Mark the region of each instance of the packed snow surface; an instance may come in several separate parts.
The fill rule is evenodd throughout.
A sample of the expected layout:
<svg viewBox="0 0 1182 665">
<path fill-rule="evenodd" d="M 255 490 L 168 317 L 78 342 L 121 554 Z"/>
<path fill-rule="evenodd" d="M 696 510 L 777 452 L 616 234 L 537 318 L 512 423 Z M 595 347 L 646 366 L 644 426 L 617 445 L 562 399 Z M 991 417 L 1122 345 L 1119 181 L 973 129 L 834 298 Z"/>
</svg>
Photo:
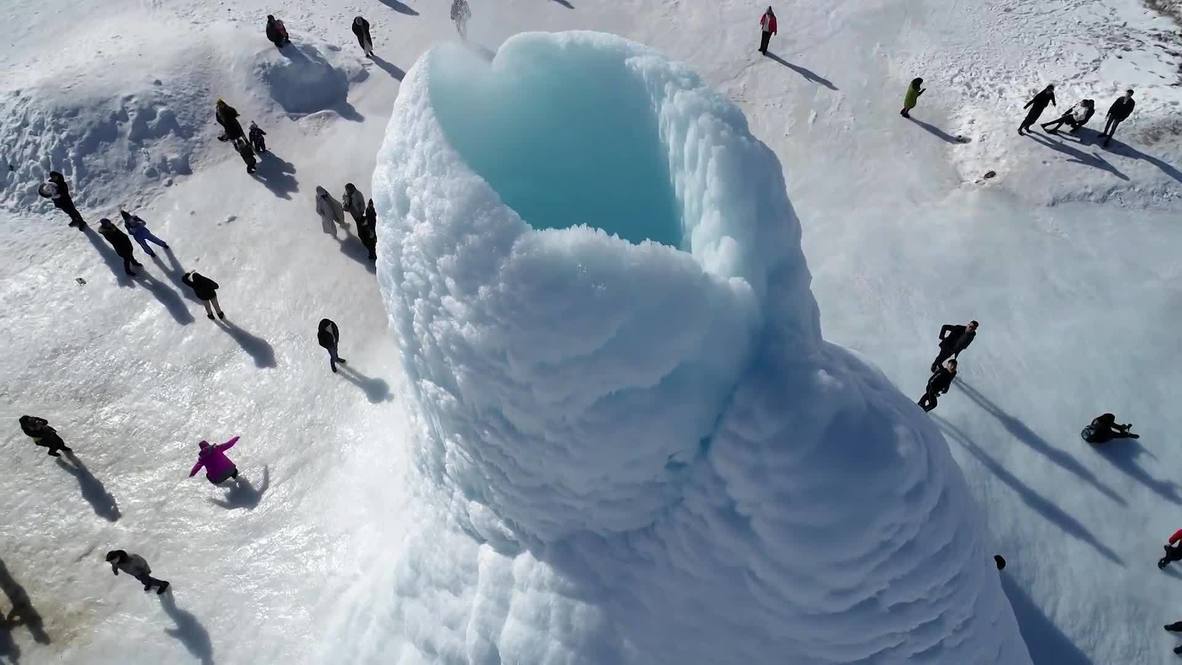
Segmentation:
<svg viewBox="0 0 1182 665">
<path fill-rule="evenodd" d="M 685 68 L 644 47 L 611 35 L 585 33 L 523 34 L 505 41 L 490 64 L 452 47 L 432 50 L 407 74 L 373 177 L 384 241 L 379 277 L 422 423 L 415 532 L 400 562 L 387 636 L 358 649 L 355 658 L 372 662 L 431 663 L 706 663 L 791 661 L 797 663 L 1028 663 L 1028 657 L 982 539 L 983 524 L 940 434 L 884 377 L 855 356 L 822 340 L 795 218 L 775 154 L 751 136 L 742 113 Z M 535 104 L 524 115 L 543 140 L 562 124 L 567 136 L 533 159 L 492 159 L 500 122 Z M 589 168 L 568 179 L 546 176 L 555 160 L 578 161 L 589 140 L 600 142 L 591 168 L 613 153 L 634 163 L 621 173 Z M 508 110 L 487 114 L 480 134 L 462 117 L 471 93 Z M 593 209 L 588 227 L 577 202 L 625 187 L 623 199 Z M 680 234 L 660 233 L 653 243 L 651 214 L 680 222 Z M 676 215 L 661 209 L 668 189 L 676 196 Z M 568 95 L 579 85 L 617 95 Z M 620 176 L 644 184 L 651 198 L 621 183 Z M 527 127 L 508 127 L 509 139 L 529 133 Z M 543 202 L 529 198 L 539 179 Z M 543 230 L 529 225 L 532 214 L 544 219 Z"/>
</svg>

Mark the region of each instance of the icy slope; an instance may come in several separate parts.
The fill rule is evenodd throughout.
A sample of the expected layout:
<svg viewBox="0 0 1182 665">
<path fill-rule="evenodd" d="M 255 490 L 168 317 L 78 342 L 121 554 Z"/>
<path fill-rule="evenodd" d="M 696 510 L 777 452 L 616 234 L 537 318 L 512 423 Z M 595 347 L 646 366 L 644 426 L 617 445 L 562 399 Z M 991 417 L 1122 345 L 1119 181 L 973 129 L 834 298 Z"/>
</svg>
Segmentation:
<svg viewBox="0 0 1182 665">
<path fill-rule="evenodd" d="M 938 432 L 879 373 L 821 339 L 796 221 L 773 153 L 751 137 L 741 113 L 685 69 L 640 46 L 602 34 L 519 35 L 504 43 L 490 66 L 456 49 L 434 49 L 407 75 L 374 174 L 385 243 L 378 273 L 425 430 L 416 448 L 421 475 L 414 533 L 399 564 L 390 633 L 358 651 L 373 663 L 395 648 L 402 662 L 583 662 L 702 663 L 791 661 L 802 663 L 1023 663 L 1029 659 L 980 538 L 980 518 Z M 597 122 L 625 109 L 653 132 L 615 145 L 623 161 L 663 150 L 682 225 L 677 248 L 644 240 L 637 245 L 585 225 L 577 206 L 556 223 L 552 206 L 543 231 L 530 227 L 491 184 L 506 183 L 515 198 L 550 161 L 483 160 L 459 111 L 466 90 L 483 91 L 488 106 L 564 109 L 576 86 L 607 80 L 626 83 L 563 121 L 570 136 L 557 140 L 575 162 L 580 136 L 599 137 Z M 577 202 L 587 189 L 610 197 L 612 175 L 575 171 L 560 192 Z M 647 222 L 622 205 L 594 221 L 625 237 Z M 481 113 L 487 136 L 501 136 L 495 121 L 515 113 Z"/>
</svg>

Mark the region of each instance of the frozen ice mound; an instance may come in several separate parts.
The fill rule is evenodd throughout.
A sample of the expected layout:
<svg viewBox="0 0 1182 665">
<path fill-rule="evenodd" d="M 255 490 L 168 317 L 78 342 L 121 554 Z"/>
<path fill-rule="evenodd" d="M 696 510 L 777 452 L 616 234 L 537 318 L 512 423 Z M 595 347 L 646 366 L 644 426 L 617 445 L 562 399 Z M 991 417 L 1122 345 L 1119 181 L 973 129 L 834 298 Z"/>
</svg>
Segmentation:
<svg viewBox="0 0 1182 665">
<path fill-rule="evenodd" d="M 345 103 L 350 88 L 351 72 L 344 62 L 336 62 L 337 51 L 325 43 L 300 35 L 299 40 L 279 49 L 268 47 L 258 52 L 253 63 L 253 77 L 262 83 L 267 93 L 285 112 L 295 115 L 304 115 L 335 108 Z"/>
<path fill-rule="evenodd" d="M 376 663 L 960 663 L 1018 665 L 1030 662 L 984 543 L 985 528 L 942 438 L 918 408 L 864 361 L 822 339 L 796 219 L 777 158 L 751 135 L 741 112 L 684 67 L 622 38 L 594 33 L 524 34 L 507 40 L 490 64 L 457 47 L 434 48 L 407 73 L 388 128 L 373 183 L 380 219 L 379 280 L 409 379 L 421 432 L 416 442 L 414 528 L 393 560 L 395 583 L 373 611 L 357 611 L 348 634 L 367 636 L 333 658 Z"/>
</svg>

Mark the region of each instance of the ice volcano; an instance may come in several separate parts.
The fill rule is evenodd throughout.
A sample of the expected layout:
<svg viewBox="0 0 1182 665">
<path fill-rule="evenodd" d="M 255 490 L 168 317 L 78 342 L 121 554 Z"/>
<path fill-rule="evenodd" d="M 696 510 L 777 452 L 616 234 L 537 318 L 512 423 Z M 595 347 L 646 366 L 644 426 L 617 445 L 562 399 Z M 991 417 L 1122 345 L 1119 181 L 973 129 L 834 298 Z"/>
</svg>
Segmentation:
<svg viewBox="0 0 1182 665">
<path fill-rule="evenodd" d="M 379 276 L 422 428 L 416 447 L 414 525 L 398 558 L 388 611 L 371 614 L 370 639 L 353 645 L 352 661 L 415 663 L 960 663 L 1018 665 L 1030 662 L 982 539 L 986 530 L 941 436 L 915 405 L 865 362 L 822 339 L 795 217 L 776 156 L 750 134 L 742 113 L 685 68 L 640 45 L 600 33 L 523 34 L 506 41 L 490 64 L 455 46 L 427 53 L 405 77 L 372 184 L 381 220 Z"/>
</svg>

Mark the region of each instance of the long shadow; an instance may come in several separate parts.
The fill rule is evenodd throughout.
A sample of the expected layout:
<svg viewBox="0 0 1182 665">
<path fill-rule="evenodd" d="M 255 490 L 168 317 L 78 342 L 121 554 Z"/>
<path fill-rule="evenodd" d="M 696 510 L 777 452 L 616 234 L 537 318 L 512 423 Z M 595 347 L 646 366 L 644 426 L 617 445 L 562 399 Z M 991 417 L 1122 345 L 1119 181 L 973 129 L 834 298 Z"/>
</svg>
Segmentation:
<svg viewBox="0 0 1182 665">
<path fill-rule="evenodd" d="M 958 138 L 926 122 L 917 119 L 913 117 L 908 117 L 907 119 L 938 138 L 949 143 L 963 143 Z"/>
<path fill-rule="evenodd" d="M 1034 432 L 1021 421 L 1007 413 L 976 390 L 973 386 L 962 379 L 958 379 L 957 384 L 963 393 L 1000 422 L 1011 435 L 1062 468 L 1075 474 L 1092 485 L 1106 496 L 1121 505 L 1127 505 L 1125 500 L 1113 490 L 1104 484 L 1088 469 L 1071 455 L 1055 447 Z"/>
<path fill-rule="evenodd" d="M 261 501 L 262 496 L 269 488 L 270 482 L 269 467 L 265 466 L 263 472 L 263 480 L 258 488 L 253 487 L 249 480 L 240 475 L 225 495 L 224 499 L 208 499 L 209 502 L 228 510 L 237 509 L 253 510 Z"/>
<path fill-rule="evenodd" d="M 767 52 L 766 57 L 798 73 L 808 81 L 819 84 L 831 90 L 835 91 L 840 90 L 831 81 L 804 67 L 793 64 L 777 55 L 771 52 Z"/>
<path fill-rule="evenodd" d="M 1135 439 L 1117 439 L 1103 444 L 1092 446 L 1097 453 L 1127 475 L 1145 485 L 1164 498 L 1175 503 L 1182 503 L 1178 485 L 1171 482 L 1157 479 L 1152 476 L 1136 462 L 1136 458 L 1144 454 L 1148 455 L 1148 451 Z"/>
<path fill-rule="evenodd" d="M 161 270 L 173 284 L 181 294 L 184 299 L 200 305 L 201 301 L 190 288 L 185 285 L 182 280 L 185 272 L 184 266 L 182 266 L 170 247 L 163 251 L 168 258 L 168 263 L 161 259 L 159 251 L 152 260 Z"/>
<path fill-rule="evenodd" d="M 252 176 L 261 182 L 273 193 L 278 197 L 284 199 L 291 199 L 291 194 L 299 190 L 298 180 L 293 176 L 295 169 L 293 164 L 280 158 L 269 151 L 260 156 L 257 170 Z"/>
<path fill-rule="evenodd" d="M 12 636 L 13 628 L 23 626 L 38 644 L 49 644 L 51 639 L 44 629 L 42 617 L 33 606 L 25 589 L 12 577 L 2 559 L 0 559 L 0 588 L 7 597 L 10 608 L 6 613 L 0 613 L 0 659 L 5 658 L 14 665 L 19 662 L 20 650 Z"/>
<path fill-rule="evenodd" d="M 393 64 L 385 60 L 376 54 L 374 54 L 370 58 L 375 64 L 389 75 L 398 81 L 402 81 L 405 75 L 405 71 Z"/>
<path fill-rule="evenodd" d="M 369 377 L 355 370 L 350 365 L 339 365 L 339 374 L 345 379 L 360 388 L 366 395 L 369 401 L 375 404 L 392 400 L 389 384 L 383 379 Z"/>
<path fill-rule="evenodd" d="M 165 629 L 166 634 L 182 643 L 188 651 L 204 665 L 213 665 L 213 648 L 209 632 L 193 614 L 177 607 L 171 591 L 158 596 L 166 613 L 175 624 L 175 628 Z"/>
<path fill-rule="evenodd" d="M 144 287 L 148 291 L 163 305 L 178 324 L 185 325 L 193 323 L 195 319 L 185 303 L 182 295 L 162 282 L 153 277 L 142 268 L 139 273 L 133 280 Z M 159 252 L 154 259 L 159 264 Z"/>
<path fill-rule="evenodd" d="M 378 0 L 383 4 L 392 9 L 400 13 L 413 16 L 419 15 L 419 12 L 397 0 Z"/>
<path fill-rule="evenodd" d="M 555 2 L 569 9 L 575 9 L 574 5 L 567 0 L 552 0 Z"/>
<path fill-rule="evenodd" d="M 111 522 L 117 521 L 121 516 L 116 500 L 106 489 L 102 482 L 95 477 L 79 458 L 71 453 L 66 453 L 67 457 L 73 464 L 68 464 L 60 459 L 56 460 L 58 466 L 75 477 L 79 484 L 82 496 L 92 507 L 96 514 Z"/>
<path fill-rule="evenodd" d="M 1026 134 L 1038 143 L 1071 157 L 1067 162 L 1081 164 L 1109 172 L 1123 180 L 1128 181 L 1128 177 L 1119 170 L 1096 153 L 1090 154 L 1072 147 L 1062 142 L 1053 140 L 1044 134 L 1035 131 L 1031 131 Z"/>
<path fill-rule="evenodd" d="M 354 122 L 361 122 L 365 120 L 365 116 L 358 111 L 352 104 L 347 101 L 343 101 L 332 108 L 340 117 L 346 120 Z"/>
<path fill-rule="evenodd" d="M 376 267 L 374 262 L 370 261 L 368 251 L 357 237 L 352 233 L 348 227 L 344 227 L 345 234 L 344 238 L 333 236 L 340 245 L 340 251 L 348 257 L 363 265 L 369 273 L 376 273 Z"/>
<path fill-rule="evenodd" d="M 87 239 L 104 260 L 116 278 L 117 283 L 123 287 L 133 287 L 132 277 L 125 273 L 122 261 L 111 247 L 102 239 L 97 231 L 92 230 L 88 225 L 81 230 Z"/>
<path fill-rule="evenodd" d="M 1097 539 L 1084 525 L 1047 499 L 1036 492 L 1012 474 L 969 439 L 967 435 L 940 416 L 932 415 L 932 419 L 944 433 L 954 440 L 992 472 L 996 477 L 1018 494 L 1029 507 L 1076 539 L 1091 546 L 1099 553 L 1112 562 L 1122 566 L 1124 562 L 1116 553 Z"/>
<path fill-rule="evenodd" d="M 1022 636 L 1034 665 L 1093 665 L 1092 660 L 1072 642 L 1010 577 L 1003 573 L 1001 581 L 1003 590 L 1013 609 Z"/>
<path fill-rule="evenodd" d="M 1114 139 L 1110 142 L 1110 147 L 1106 148 L 1111 153 L 1132 158 L 1146 161 L 1154 165 L 1167 175 L 1178 182 L 1182 182 L 1182 171 L 1170 164 L 1165 162 L 1158 158 L 1145 154 L 1118 140 Z"/>
<path fill-rule="evenodd" d="M 250 333 L 228 320 L 215 319 L 219 326 L 229 334 L 239 346 L 251 356 L 258 368 L 272 368 L 277 366 L 275 353 L 271 344 L 264 339 Z"/>
</svg>

